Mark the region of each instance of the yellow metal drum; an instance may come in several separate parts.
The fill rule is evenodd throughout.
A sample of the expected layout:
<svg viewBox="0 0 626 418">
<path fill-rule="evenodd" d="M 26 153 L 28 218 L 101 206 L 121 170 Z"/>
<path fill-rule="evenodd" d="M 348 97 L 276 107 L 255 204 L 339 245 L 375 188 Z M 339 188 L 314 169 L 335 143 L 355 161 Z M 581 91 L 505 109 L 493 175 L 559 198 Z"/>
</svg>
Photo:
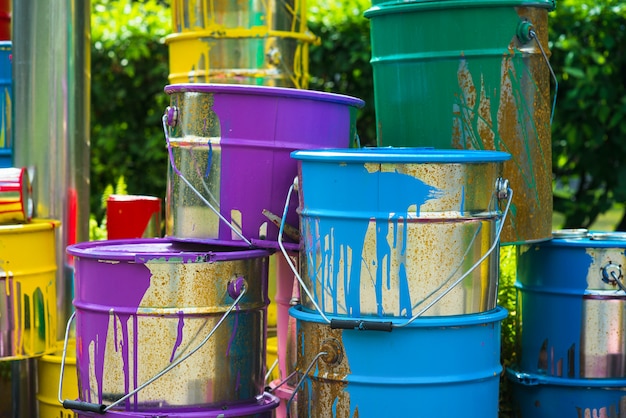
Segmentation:
<svg viewBox="0 0 626 418">
<path fill-rule="evenodd" d="M 308 46 L 316 38 L 306 30 L 306 6 L 301 0 L 287 0 L 283 2 L 191 0 L 174 0 L 171 5 L 174 33 L 165 38 L 169 48 L 170 73 L 169 78 L 170 83 L 220 83 L 264 85 L 282 87 L 306 88 L 308 84 Z"/>
<path fill-rule="evenodd" d="M 61 366 L 63 346 L 63 340 L 57 344 L 57 350 L 54 354 L 41 357 L 38 362 L 38 389 L 37 398 L 39 402 L 39 418 L 65 418 L 76 417 L 76 413 L 68 409 L 64 409 L 58 401 L 58 388 Z M 78 399 L 78 385 L 76 367 L 76 350 L 75 340 L 68 340 L 67 354 L 66 355 L 63 379 L 63 384 L 62 399 Z"/>
<path fill-rule="evenodd" d="M 36 357 L 54 352 L 56 348 L 56 281 L 55 232 L 61 223 L 55 220 L 38 219 L 26 224 L 0 225 L 0 360 L 13 360 Z"/>
</svg>

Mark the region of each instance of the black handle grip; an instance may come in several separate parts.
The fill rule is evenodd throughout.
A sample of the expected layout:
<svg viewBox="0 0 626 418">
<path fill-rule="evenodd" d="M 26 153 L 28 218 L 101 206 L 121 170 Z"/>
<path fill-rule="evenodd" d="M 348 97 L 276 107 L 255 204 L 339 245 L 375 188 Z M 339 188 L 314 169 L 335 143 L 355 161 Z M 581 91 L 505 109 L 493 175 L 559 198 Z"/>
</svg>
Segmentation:
<svg viewBox="0 0 626 418">
<path fill-rule="evenodd" d="M 96 404 L 82 401 L 68 400 L 64 400 L 62 406 L 66 409 L 70 409 L 74 410 L 83 411 L 93 412 L 101 414 L 105 414 L 106 405 L 100 404 Z"/>
<path fill-rule="evenodd" d="M 371 321 L 348 319 L 345 320 L 341 319 L 331 319 L 330 323 L 331 329 L 352 329 L 366 331 L 370 330 L 375 331 L 384 331 L 391 332 L 393 328 L 392 322 Z"/>
</svg>

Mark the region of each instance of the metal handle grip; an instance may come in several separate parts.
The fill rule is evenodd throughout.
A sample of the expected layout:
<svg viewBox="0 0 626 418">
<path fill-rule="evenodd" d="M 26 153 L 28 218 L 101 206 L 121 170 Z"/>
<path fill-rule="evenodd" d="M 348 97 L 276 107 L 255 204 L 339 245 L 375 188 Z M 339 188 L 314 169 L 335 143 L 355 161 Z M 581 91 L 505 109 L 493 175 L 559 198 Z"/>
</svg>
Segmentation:
<svg viewBox="0 0 626 418">
<path fill-rule="evenodd" d="M 371 321 L 356 319 L 338 319 L 332 318 L 330 324 L 331 329 L 348 329 L 361 330 L 368 331 L 366 330 L 379 331 L 386 331 L 391 332 L 393 328 L 393 323 L 389 321 Z"/>
</svg>

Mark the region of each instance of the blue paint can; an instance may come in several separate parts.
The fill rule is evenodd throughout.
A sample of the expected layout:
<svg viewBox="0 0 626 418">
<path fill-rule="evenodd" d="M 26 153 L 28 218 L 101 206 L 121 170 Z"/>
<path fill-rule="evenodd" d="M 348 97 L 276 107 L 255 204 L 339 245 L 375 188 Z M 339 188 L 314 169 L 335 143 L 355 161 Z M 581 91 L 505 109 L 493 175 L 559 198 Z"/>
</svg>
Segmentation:
<svg viewBox="0 0 626 418">
<path fill-rule="evenodd" d="M 13 140 L 12 127 L 13 123 L 12 118 L 12 41 L 2 41 L 0 44 L 0 167 L 12 167 L 12 144 Z"/>
<path fill-rule="evenodd" d="M 512 383 L 511 388 L 513 399 L 514 417 L 519 418 L 619 418 L 626 416 L 626 383 L 624 379 L 578 379 L 558 378 L 550 376 L 519 372 L 508 368 L 506 372 L 507 377 Z"/>
<path fill-rule="evenodd" d="M 364 148 L 366 149 L 306 150 L 293 152 L 291 156 L 299 161 L 299 209 L 303 247 L 301 254 L 302 278 L 310 294 L 302 303 L 305 310 L 350 317 L 412 317 L 423 312 L 425 316 L 457 315 L 483 312 L 495 309 L 499 266 L 496 232 L 502 213 L 498 194 L 501 190 L 503 162 L 511 157 L 508 153 L 493 151 L 437 150 L 430 148 Z"/>
<path fill-rule="evenodd" d="M 500 364 L 500 323 L 507 315 L 507 311 L 500 307 L 485 313 L 454 316 L 421 318 L 406 326 L 389 332 L 362 331 L 351 329 L 332 329 L 319 315 L 311 313 L 299 306 L 291 309 L 289 314 L 296 319 L 299 378 L 303 378 L 297 393 L 298 417 L 357 417 L 362 418 L 396 416 L 494 418 L 498 417 L 499 381 L 502 368 Z M 404 319 L 394 318 L 394 324 L 405 323 Z"/>
<path fill-rule="evenodd" d="M 609 233 L 590 232 L 581 229 L 556 231 L 551 241 L 519 246 L 517 258 L 517 340 L 518 364 L 506 373 L 513 386 L 513 396 L 519 417 L 626 417 L 626 363 L 626 283 L 622 269 L 626 264 L 626 234 L 617 232 Z"/>
<path fill-rule="evenodd" d="M 520 246 L 518 250 L 516 286 L 517 290 L 518 322 L 517 340 L 519 360 L 519 369 L 525 372 L 570 379 L 595 379 L 626 378 L 626 298 L 624 274 L 621 266 L 626 266 L 626 233 L 589 233 L 585 230 L 565 230 L 555 232 L 555 238 L 547 242 Z"/>
</svg>

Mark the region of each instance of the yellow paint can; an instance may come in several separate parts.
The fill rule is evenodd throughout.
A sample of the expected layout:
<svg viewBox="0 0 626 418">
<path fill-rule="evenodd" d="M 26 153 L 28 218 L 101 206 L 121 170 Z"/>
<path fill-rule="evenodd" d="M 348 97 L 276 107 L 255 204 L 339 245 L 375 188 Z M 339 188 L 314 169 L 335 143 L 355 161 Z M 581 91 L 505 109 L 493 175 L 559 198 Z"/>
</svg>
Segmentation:
<svg viewBox="0 0 626 418">
<path fill-rule="evenodd" d="M 58 400 L 58 390 L 63 351 L 63 340 L 57 343 L 57 349 L 53 354 L 42 356 L 38 361 L 38 390 L 37 397 L 39 405 L 39 418 L 67 418 L 76 417 L 76 413 L 71 410 L 64 409 Z M 76 347 L 75 340 L 71 338 L 68 342 L 66 354 L 63 377 L 62 399 L 78 399 L 78 384 L 76 368 Z"/>
<path fill-rule="evenodd" d="M 298 0 L 286 0 L 282 2 L 220 2 L 212 0 L 173 0 L 172 5 L 172 25 L 174 32 L 165 39 L 169 46 L 170 68 L 169 80 L 171 84 L 188 83 L 215 83 L 244 84 L 304 88 L 308 87 L 308 46 L 317 38 L 307 30 L 305 2 Z"/>
<path fill-rule="evenodd" d="M 35 357 L 54 352 L 56 348 L 56 273 L 55 233 L 61 222 L 47 219 L 36 219 L 29 223 L 21 224 L 0 225 L 0 360 L 15 360 Z"/>
</svg>

